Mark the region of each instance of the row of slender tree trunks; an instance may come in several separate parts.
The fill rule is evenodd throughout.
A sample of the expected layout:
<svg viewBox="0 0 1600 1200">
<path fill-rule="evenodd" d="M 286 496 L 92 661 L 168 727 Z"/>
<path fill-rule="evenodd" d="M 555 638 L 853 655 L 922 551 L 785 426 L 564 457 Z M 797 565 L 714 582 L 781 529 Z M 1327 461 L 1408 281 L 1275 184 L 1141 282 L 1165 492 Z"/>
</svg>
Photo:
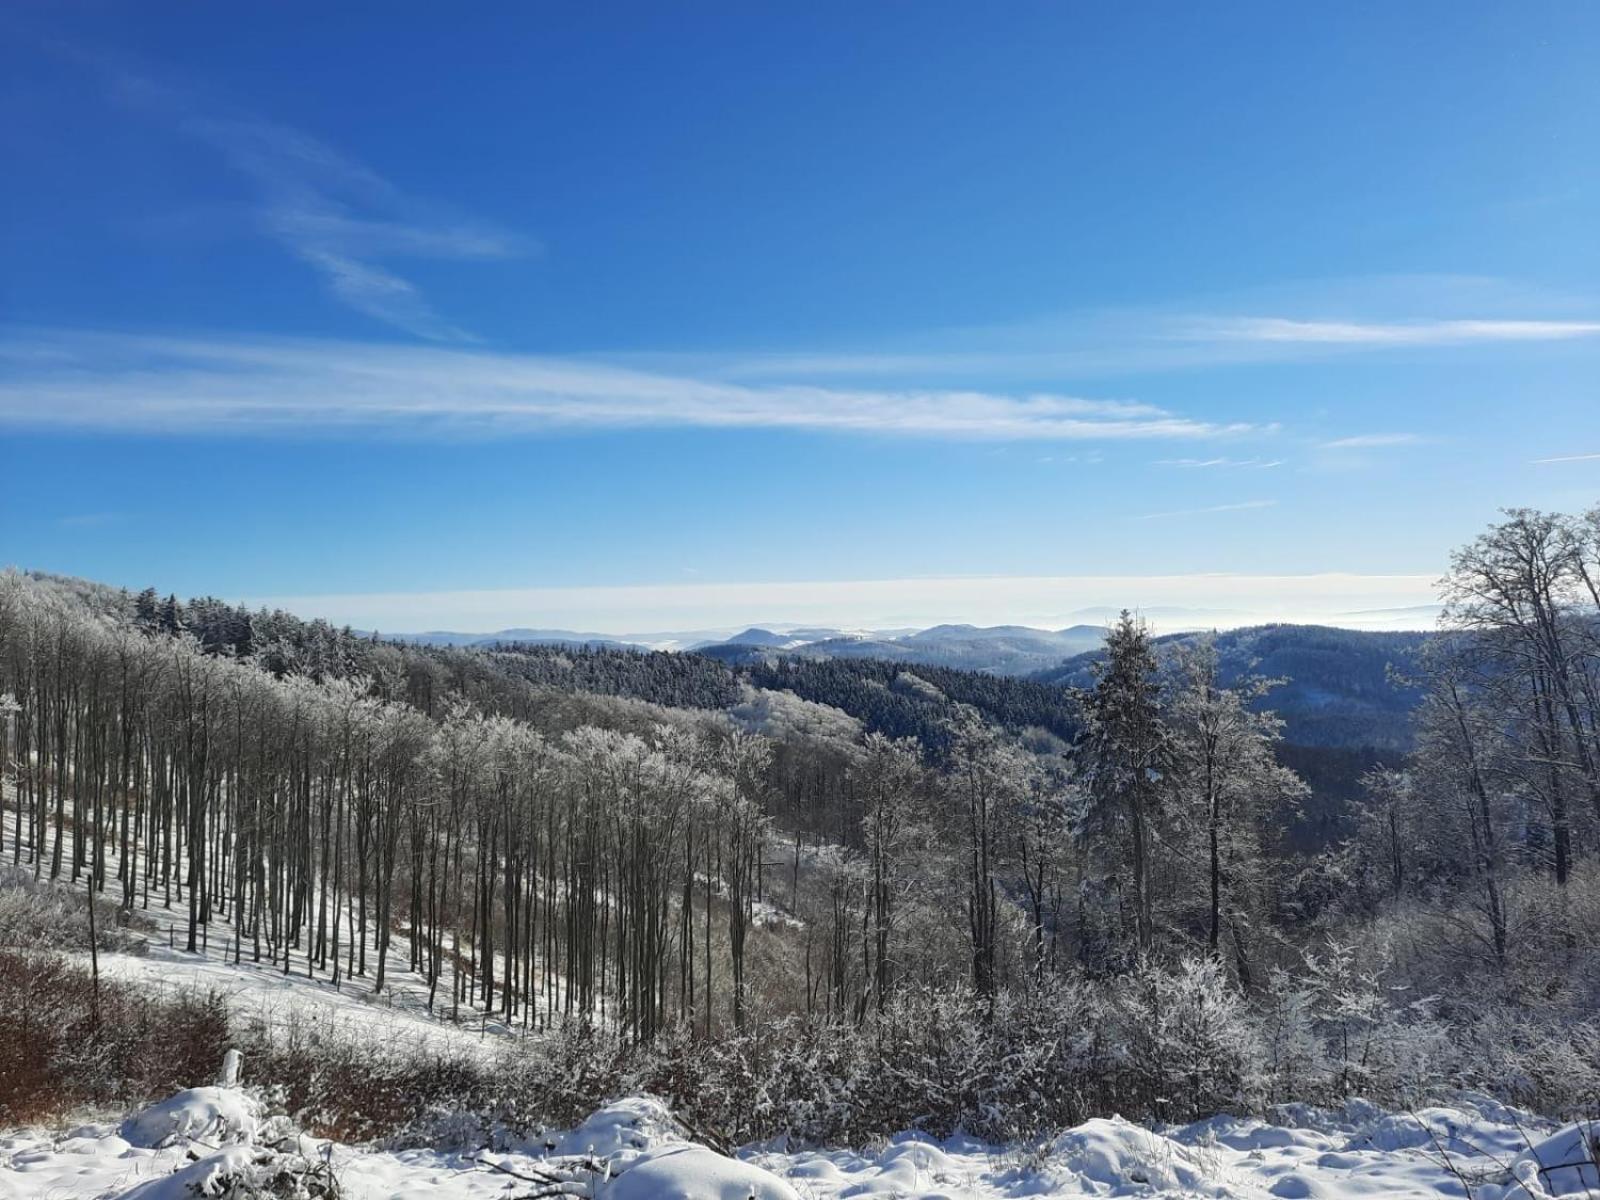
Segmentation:
<svg viewBox="0 0 1600 1200">
<path fill-rule="evenodd" d="M 119 628 L 13 576 L 0 600 L 0 694 L 12 697 L 1 720 L 10 775 L 0 796 L 0 853 L 37 876 L 83 883 L 128 911 L 160 908 L 181 913 L 184 949 L 201 952 L 220 941 L 237 958 L 382 990 L 398 968 L 422 977 L 430 1006 L 459 1016 L 464 1005 L 530 1029 L 573 1014 L 609 1021 L 644 1041 L 671 1020 L 743 1022 L 748 1008 L 747 945 L 769 823 L 764 804 L 770 749 L 757 737 L 662 728 L 644 737 L 586 728 L 552 741 L 523 725 L 458 705 L 436 722 L 403 703 L 376 697 L 365 680 L 277 679 L 249 664 L 207 654 L 191 639 Z"/>
</svg>

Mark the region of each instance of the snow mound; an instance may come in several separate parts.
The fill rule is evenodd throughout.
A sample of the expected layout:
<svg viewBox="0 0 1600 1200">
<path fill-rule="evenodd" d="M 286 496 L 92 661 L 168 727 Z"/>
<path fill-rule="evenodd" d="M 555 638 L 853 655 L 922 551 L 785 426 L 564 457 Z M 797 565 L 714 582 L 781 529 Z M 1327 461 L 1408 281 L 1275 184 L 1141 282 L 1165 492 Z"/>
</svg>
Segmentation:
<svg viewBox="0 0 1600 1200">
<path fill-rule="evenodd" d="M 258 1108 L 254 1100 L 236 1089 L 216 1086 L 204 1086 L 185 1090 L 146 1108 L 128 1119 L 122 1126 L 122 1136 L 133 1146 L 154 1149 L 166 1147 L 178 1142 L 198 1139 L 214 1143 L 246 1143 L 254 1138 L 258 1123 Z"/>
<path fill-rule="evenodd" d="M 557 1156 L 582 1155 L 605 1158 L 622 1153 L 645 1151 L 659 1146 L 682 1143 L 687 1140 L 682 1126 L 665 1103 L 652 1096 L 639 1095 L 613 1102 L 598 1109 L 572 1130 L 550 1134 L 543 1147 L 550 1153 Z"/>
<path fill-rule="evenodd" d="M 251 1181 L 254 1175 L 254 1151 L 248 1146 L 232 1144 L 166 1176 L 148 1180 L 122 1194 L 119 1200 L 194 1200 L 198 1197 L 221 1197 L 229 1195 L 240 1185 Z"/>
<path fill-rule="evenodd" d="M 970 1173 L 945 1150 L 922 1134 L 909 1133 L 896 1136 L 888 1147 L 871 1159 L 858 1159 L 845 1174 L 837 1164 L 819 1160 L 807 1160 L 785 1172 L 790 1178 L 799 1179 L 810 1185 L 832 1185 L 842 1197 L 937 1197 L 945 1194 L 928 1188 L 960 1183 Z"/>
<path fill-rule="evenodd" d="M 783 1180 L 756 1165 L 727 1157 L 690 1140 L 686 1129 L 661 1099 L 639 1094 L 603 1106 L 571 1130 L 549 1134 L 543 1143 L 544 1163 L 559 1174 L 571 1171 L 568 1194 L 592 1196 L 597 1200 L 800 1200 L 796 1192 Z M 578 1160 L 604 1163 L 599 1179 L 583 1174 L 596 1168 L 573 1167 Z"/>
<path fill-rule="evenodd" d="M 1051 1146 L 1050 1155 L 1053 1166 L 1067 1170 L 1086 1183 L 1097 1185 L 1105 1195 L 1141 1195 L 1153 1190 L 1178 1192 L 1187 1195 L 1215 1195 L 1217 1189 L 1191 1151 L 1172 1139 L 1119 1118 L 1095 1118 L 1060 1135 Z"/>
<path fill-rule="evenodd" d="M 1506 1189 L 1505 1196 L 1524 1195 L 1561 1197 L 1570 1196 L 1592 1196 L 1600 1185 L 1600 1125 L 1584 1122 L 1565 1127 L 1524 1153 L 1513 1166 L 1512 1173 L 1516 1181 Z"/>
<path fill-rule="evenodd" d="M 1268 1189 L 1270 1195 L 1285 1200 L 1313 1200 L 1330 1194 L 1326 1190 L 1307 1174 L 1292 1172 L 1279 1177 Z"/>
<path fill-rule="evenodd" d="M 798 1193 L 785 1181 L 753 1164 L 725 1157 L 697 1144 L 664 1145 L 641 1153 L 631 1161 L 623 1171 L 597 1189 L 596 1200 L 800 1200 Z"/>
<path fill-rule="evenodd" d="M 1456 1107 L 1428 1107 L 1409 1112 L 1381 1116 L 1352 1134 L 1344 1148 L 1347 1153 L 1372 1150 L 1388 1153 L 1413 1151 L 1445 1156 L 1477 1169 L 1487 1163 L 1508 1163 L 1528 1149 L 1531 1135 L 1546 1131 L 1551 1127 L 1533 1115 L 1495 1104 L 1481 1106 L 1465 1098 Z"/>
<path fill-rule="evenodd" d="M 1316 1150 L 1322 1147 L 1324 1139 L 1312 1130 L 1271 1125 L 1257 1119 L 1226 1115 L 1219 1115 L 1178 1128 L 1169 1134 L 1173 1139 L 1186 1146 L 1215 1144 L 1237 1152 L 1248 1152 L 1273 1149 L 1302 1148 Z"/>
<path fill-rule="evenodd" d="M 1295 1113 L 1293 1126 L 1223 1115 L 1182 1127 L 1152 1129 L 1115 1119 L 1095 1119 L 1042 1144 L 992 1145 L 961 1137 L 939 1140 L 908 1132 L 869 1149 L 748 1147 L 732 1158 L 710 1148 L 653 1097 L 636 1096 L 604 1106 L 568 1132 L 541 1134 L 537 1148 L 475 1157 L 435 1148 L 384 1149 L 336 1145 L 298 1134 L 286 1119 L 257 1109 L 236 1088 L 193 1088 L 136 1115 L 122 1126 L 92 1125 L 60 1132 L 38 1129 L 0 1131 L 0 1200 L 232 1200 L 251 1195 L 326 1196 L 341 1193 L 356 1200 L 497 1200 L 541 1194 L 613 1200 L 1014 1200 L 1050 1197 L 1237 1200 L 1449 1200 L 1548 1200 L 1600 1196 L 1600 1124 L 1547 1125 L 1514 1111 L 1452 1095 L 1448 1106 L 1392 1115 L 1363 1105 Z"/>
</svg>

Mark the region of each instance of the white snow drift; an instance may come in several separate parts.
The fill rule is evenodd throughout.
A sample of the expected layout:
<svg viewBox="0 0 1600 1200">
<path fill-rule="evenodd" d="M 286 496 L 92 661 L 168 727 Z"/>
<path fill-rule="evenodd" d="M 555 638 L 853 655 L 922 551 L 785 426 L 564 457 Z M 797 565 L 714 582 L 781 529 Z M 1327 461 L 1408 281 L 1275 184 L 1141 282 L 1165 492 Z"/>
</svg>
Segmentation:
<svg viewBox="0 0 1600 1200">
<path fill-rule="evenodd" d="M 1459 1097 L 1454 1105 L 1391 1115 L 1357 1101 L 1336 1112 L 1286 1105 L 1275 1124 L 1224 1115 L 1183 1127 L 1151 1129 L 1115 1118 L 1091 1120 L 1039 1145 L 994 1146 L 959 1137 L 940 1142 L 909 1132 L 871 1150 L 750 1147 L 731 1158 L 695 1141 L 660 1100 L 634 1096 L 603 1107 L 577 1126 L 502 1153 L 380 1149 L 324 1143 L 298 1134 L 282 1116 L 268 1117 L 260 1100 L 236 1083 L 236 1066 L 216 1085 L 187 1089 L 112 1126 L 92 1125 L 57 1134 L 35 1129 L 0 1134 L 0 1200 L 187 1200 L 318 1193 L 331 1172 L 349 1200 L 481 1200 L 550 1193 L 604 1200 L 834 1200 L 876 1197 L 1012 1200 L 1022 1197 L 1180 1197 L 1372 1200 L 1471 1196 L 1476 1200 L 1544 1200 L 1600 1193 L 1600 1128 L 1584 1124 L 1556 1127 L 1483 1097 Z"/>
</svg>

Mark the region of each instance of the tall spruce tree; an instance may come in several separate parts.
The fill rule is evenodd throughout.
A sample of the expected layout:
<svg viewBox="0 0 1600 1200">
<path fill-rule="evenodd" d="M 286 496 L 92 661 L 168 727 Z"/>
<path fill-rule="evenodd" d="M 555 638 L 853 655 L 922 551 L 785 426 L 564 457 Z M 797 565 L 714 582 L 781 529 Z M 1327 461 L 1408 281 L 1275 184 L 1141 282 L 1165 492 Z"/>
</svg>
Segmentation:
<svg viewBox="0 0 1600 1200">
<path fill-rule="evenodd" d="M 1125 609 L 1108 635 L 1105 658 L 1083 703 L 1087 722 L 1082 758 L 1086 788 L 1082 832 L 1114 859 L 1125 859 L 1133 944 L 1140 954 L 1149 952 L 1153 943 L 1152 859 L 1155 828 L 1164 794 L 1163 781 L 1170 757 L 1170 739 L 1162 716 L 1157 664 L 1147 626 Z"/>
</svg>

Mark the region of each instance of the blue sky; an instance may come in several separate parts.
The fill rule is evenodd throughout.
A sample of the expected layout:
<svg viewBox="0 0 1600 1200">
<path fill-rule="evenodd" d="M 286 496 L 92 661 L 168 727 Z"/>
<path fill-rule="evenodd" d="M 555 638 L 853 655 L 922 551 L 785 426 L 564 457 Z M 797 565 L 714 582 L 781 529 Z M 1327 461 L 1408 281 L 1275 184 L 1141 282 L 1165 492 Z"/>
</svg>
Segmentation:
<svg viewBox="0 0 1600 1200">
<path fill-rule="evenodd" d="M 1094 605 L 1126 603 L 1307 619 L 1424 603 L 1449 551 L 1509 504 L 1574 509 L 1600 501 L 1600 81 L 1600 7 L 1572 4 L 510 5 L 498 8 L 21 4 L 0 22 L 0 561 L 140 586 L 289 602 L 300 611 L 383 628 L 579 625 L 616 631 L 765 620 L 1061 622 Z"/>
</svg>

